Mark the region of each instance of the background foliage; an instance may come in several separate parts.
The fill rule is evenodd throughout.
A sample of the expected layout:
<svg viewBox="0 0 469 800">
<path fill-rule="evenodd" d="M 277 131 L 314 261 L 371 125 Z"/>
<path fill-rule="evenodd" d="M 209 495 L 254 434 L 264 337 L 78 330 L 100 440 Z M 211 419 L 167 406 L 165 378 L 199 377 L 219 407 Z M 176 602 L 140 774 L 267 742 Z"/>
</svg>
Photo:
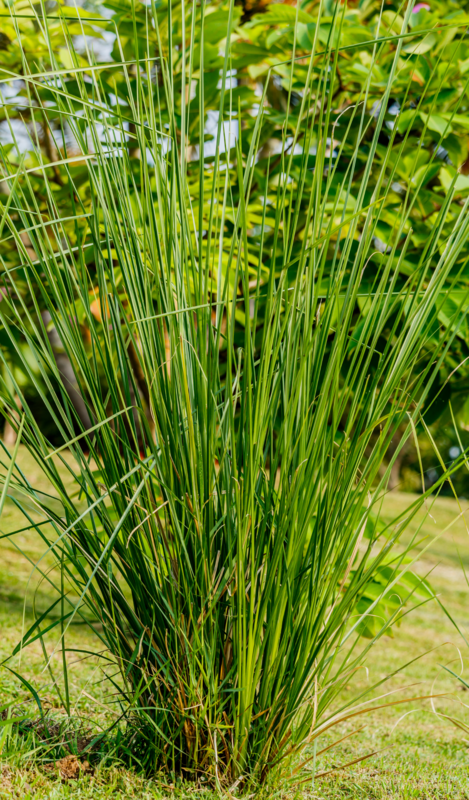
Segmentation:
<svg viewBox="0 0 469 800">
<path fill-rule="evenodd" d="M 64 92 L 79 93 L 66 40 L 70 35 L 83 55 L 76 63 L 85 66 L 88 55 L 107 65 L 99 69 L 104 104 L 114 106 L 125 131 L 125 145 L 135 165 L 135 193 L 141 192 L 129 92 L 137 92 L 135 78 L 128 81 L 111 63 L 124 58 L 130 65 L 137 55 L 163 56 L 169 60 L 177 129 L 185 128 L 185 155 L 194 208 L 206 230 L 209 224 L 211 196 L 200 197 L 197 175 L 199 158 L 204 157 L 207 169 L 214 157 L 217 118 L 220 112 L 220 79 L 229 13 L 224 3 L 210 3 L 193 15 L 191 5 L 177 2 L 143 4 L 123 1 L 81 6 L 47 3 L 49 39 L 44 33 L 40 8 L 21 1 L 3 6 L 0 60 L 3 99 L 0 132 L 10 162 L 34 168 L 33 146 L 40 146 L 45 162 L 72 156 L 76 145 L 65 121 L 56 114 L 57 98 L 37 81 L 8 80 L 8 76 L 59 68 Z M 431 239 L 437 217 L 453 179 L 457 191 L 443 221 L 443 231 L 449 231 L 469 190 L 469 109 L 468 105 L 469 57 L 466 29 L 469 20 L 464 4 L 433 2 L 416 4 L 410 19 L 412 36 L 406 37 L 379 141 L 376 175 L 387 152 L 396 168 L 391 191 L 387 192 L 363 281 L 364 297 L 382 267 L 382 258 L 403 207 L 411 208 L 405 232 L 410 242 L 398 265 L 404 282 L 418 264 L 422 247 Z M 249 262 L 252 276 L 267 277 L 273 237 L 288 237 L 287 227 L 274 232 L 267 213 L 262 234 L 262 200 L 267 181 L 269 204 L 273 204 L 288 158 L 294 176 L 304 133 L 295 138 L 307 65 L 300 57 L 311 50 L 316 30 L 317 4 L 304 2 L 299 5 L 247 2 L 235 6 L 231 19 L 231 92 L 221 110 L 226 123 L 219 149 L 232 148 L 239 135 L 238 114 L 242 113 L 242 151 L 248 153 L 260 101 L 265 114 L 260 153 L 247 205 Z M 358 160 L 347 199 L 340 199 L 335 211 L 338 220 L 345 204 L 353 209 L 384 86 L 387 82 L 404 9 L 396 3 L 361 2 L 339 7 L 327 2 L 318 32 L 318 42 L 327 47 L 334 22 L 333 44 L 341 46 L 331 84 L 333 135 L 330 142 L 330 163 L 335 165 L 334 190 L 340 195 L 344 174 L 352 156 Z M 467 440 L 466 427 L 469 423 L 467 322 L 462 324 L 427 404 L 426 418 L 446 463 Z M 45 192 L 51 191 L 63 207 L 70 204 L 66 172 L 60 164 L 47 171 L 48 188 L 43 184 L 44 171 L 29 173 L 40 211 L 46 207 Z M 390 481 L 416 490 L 422 483 L 415 448 L 410 444 L 398 455 Z M 439 314 L 439 335 L 443 335 L 449 319 L 459 305 L 469 277 L 466 261 L 469 253 L 463 252 L 456 267 L 458 279 Z M 441 469 L 432 445 L 421 439 L 426 486 L 430 486 Z M 367 134 L 355 153 L 353 131 L 358 131 L 360 116 L 355 116 L 345 140 L 353 106 L 363 103 L 369 115 Z M 171 109 L 166 109 L 162 70 L 157 67 L 159 76 L 154 89 L 162 129 L 168 130 Z M 233 230 L 233 208 L 237 199 L 237 177 L 235 167 L 231 172 L 225 222 L 227 239 Z M 365 98 L 361 93 L 372 57 L 374 36 L 386 38 Z M 83 197 L 87 194 L 88 171 L 79 161 L 71 168 L 74 182 Z M 3 237 L 0 248 L 5 270 L 17 263 L 17 253 L 9 237 Z M 53 440 L 60 441 L 57 428 L 37 397 L 37 415 Z M 10 347 L 8 357 L 26 394 L 35 393 Z M 290 260 L 301 249 L 301 221 L 307 212 L 305 196 Z M 316 140 L 310 141 L 310 182 L 314 171 Z M 466 493 L 464 472 L 456 479 L 458 491 Z M 300 58 L 292 80 L 288 58 Z M 293 262 L 288 279 L 293 287 L 296 269 Z M 181 91 L 190 102 L 181 112 Z M 236 319 L 241 332 L 244 321 L 240 310 Z M 76 310 L 86 338 L 86 322 Z M 157 22 L 148 35 L 150 16 Z M 427 341 L 428 359 L 435 344 Z M 200 118 L 205 132 L 200 142 Z M 460 430 L 455 432 L 452 413 Z M 199 68 L 203 48 L 203 73 Z"/>
</svg>

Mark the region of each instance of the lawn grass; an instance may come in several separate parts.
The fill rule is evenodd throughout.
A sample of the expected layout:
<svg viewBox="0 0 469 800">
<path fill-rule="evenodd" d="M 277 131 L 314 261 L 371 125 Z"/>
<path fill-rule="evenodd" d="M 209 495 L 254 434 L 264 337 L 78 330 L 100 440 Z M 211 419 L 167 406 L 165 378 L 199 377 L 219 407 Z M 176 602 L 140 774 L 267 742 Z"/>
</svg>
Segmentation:
<svg viewBox="0 0 469 800">
<path fill-rule="evenodd" d="M 376 645 L 367 661 L 367 671 L 361 670 L 346 689 L 351 695 L 422 655 L 383 686 L 381 692 L 400 690 L 388 700 L 442 693 L 448 694 L 433 701 L 415 701 L 385 709 L 342 724 L 320 742 L 318 749 L 364 725 L 364 729 L 318 759 L 317 770 L 324 771 L 377 751 L 376 755 L 332 776 L 302 785 L 299 797 L 336 799 L 343 798 L 469 798 L 469 737 L 441 715 L 454 715 L 469 723 L 469 711 L 462 705 L 469 693 L 462 691 L 459 682 L 443 669 L 444 664 L 460 673 L 461 658 L 468 676 L 469 654 L 466 643 L 434 600 L 405 616 L 392 638 L 386 637 Z M 43 772 L 29 752 L 31 744 L 15 736 L 4 748 L 0 788 L 0 797 L 75 798 L 136 797 L 214 797 L 210 792 L 189 790 L 160 781 L 148 781 L 112 764 L 75 782 L 63 783 L 56 776 Z M 31 563 L 37 561 L 45 549 L 37 534 L 26 530 L 13 539 L 1 538 L 0 581 L 0 656 L 3 661 L 21 637 L 21 631 L 32 623 L 34 603 L 40 612 L 52 602 L 52 595 L 32 570 Z M 445 606 L 469 640 L 469 592 L 460 563 L 469 569 L 469 538 L 463 517 L 458 517 L 451 528 L 429 547 L 419 563 L 418 572 L 427 574 Z M 74 714 L 102 725 L 118 713 L 109 700 L 109 688 L 103 680 L 102 666 L 97 658 L 68 653 Z M 44 670 L 41 642 L 37 641 L 10 664 L 40 689 L 57 716 L 63 712 L 51 686 L 51 678 Z M 404 537 L 411 537 L 422 520 L 420 551 L 461 513 L 455 500 L 441 497 L 431 506 L 432 519 L 423 512 L 412 521 Z M 91 651 L 98 646 L 95 636 L 82 624 L 73 624 L 67 636 L 67 648 Z M 19 680 L 4 668 L 0 673 L 1 702 L 22 700 L 27 696 Z M 414 497 L 396 492 L 389 495 L 383 503 L 382 518 L 389 521 L 406 509 Z M 1 526 L 3 533 L 24 527 L 25 522 L 12 502 L 6 503 Z M 20 448 L 19 463 L 33 485 L 47 492 L 38 469 L 32 464 L 25 450 Z M 295 795 L 281 786 L 269 791 L 269 796 Z M 50 655 L 58 636 L 53 631 L 46 644 Z M 59 653 L 50 662 L 58 677 Z M 54 567 L 50 557 L 44 558 L 44 566 Z M 466 516 L 469 525 L 469 504 Z"/>
</svg>

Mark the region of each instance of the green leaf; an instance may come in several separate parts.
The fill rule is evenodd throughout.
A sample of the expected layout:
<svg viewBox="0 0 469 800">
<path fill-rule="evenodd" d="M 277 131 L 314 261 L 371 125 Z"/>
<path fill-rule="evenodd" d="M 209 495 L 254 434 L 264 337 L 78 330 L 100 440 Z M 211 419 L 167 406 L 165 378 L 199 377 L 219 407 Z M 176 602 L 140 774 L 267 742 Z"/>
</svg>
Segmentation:
<svg viewBox="0 0 469 800">
<path fill-rule="evenodd" d="M 434 47 L 438 40 L 436 33 L 430 33 L 425 36 L 422 41 L 413 41 L 406 44 L 403 47 L 404 52 L 414 55 L 422 55 L 426 53 Z"/>
<path fill-rule="evenodd" d="M 429 130 L 434 131 L 443 137 L 447 135 L 453 131 L 452 127 L 447 120 L 443 117 L 437 114 L 432 113 L 431 115 L 425 114 L 427 113 L 420 112 L 420 117 Z"/>
</svg>

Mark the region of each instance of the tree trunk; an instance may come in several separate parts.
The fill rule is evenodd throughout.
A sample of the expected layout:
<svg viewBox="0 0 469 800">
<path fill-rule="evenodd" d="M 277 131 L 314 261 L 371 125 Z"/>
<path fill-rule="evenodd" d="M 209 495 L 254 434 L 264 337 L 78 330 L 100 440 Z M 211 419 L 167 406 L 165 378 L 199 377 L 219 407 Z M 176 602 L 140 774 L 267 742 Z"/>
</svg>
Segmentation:
<svg viewBox="0 0 469 800">
<path fill-rule="evenodd" d="M 411 440 L 409 438 L 404 444 L 397 456 L 391 468 L 390 476 L 388 486 L 389 490 L 397 489 L 399 485 L 400 481 L 400 475 L 402 464 L 411 444 Z"/>
<path fill-rule="evenodd" d="M 84 428 L 89 430 L 92 424 L 86 405 L 80 391 L 78 383 L 70 360 L 64 349 L 63 344 L 55 327 L 50 328 L 48 327 L 52 317 L 48 311 L 43 311 L 42 317 L 53 352 L 55 360 L 65 388 L 72 404 Z"/>
<path fill-rule="evenodd" d="M 8 447 L 13 447 L 16 443 L 17 437 L 17 433 L 15 429 L 7 419 L 5 423 L 3 435 L 3 440 L 4 444 Z M 15 394 L 15 403 L 18 409 L 20 409 L 21 405 L 19 397 Z M 12 416 L 19 422 L 20 416 L 19 410 L 15 412 L 12 412 Z"/>
</svg>

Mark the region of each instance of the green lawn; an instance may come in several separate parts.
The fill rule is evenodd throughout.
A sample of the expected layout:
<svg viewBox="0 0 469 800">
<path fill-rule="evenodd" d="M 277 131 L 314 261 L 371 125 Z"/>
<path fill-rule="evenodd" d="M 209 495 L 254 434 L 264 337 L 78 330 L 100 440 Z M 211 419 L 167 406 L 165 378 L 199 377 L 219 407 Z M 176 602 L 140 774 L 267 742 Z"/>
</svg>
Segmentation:
<svg viewBox="0 0 469 800">
<path fill-rule="evenodd" d="M 385 637 L 373 650 L 367 662 L 367 671 L 361 670 L 346 690 L 352 695 L 369 682 L 375 682 L 417 656 L 422 656 L 383 686 L 382 691 L 400 690 L 387 700 L 448 693 L 434 700 L 414 701 L 378 711 L 343 724 L 321 743 L 320 747 L 364 725 L 364 729 L 317 761 L 320 771 L 344 764 L 368 753 L 380 752 L 355 766 L 303 786 L 298 797 L 333 798 L 469 798 L 469 738 L 442 715 L 453 715 L 469 723 L 469 711 L 464 705 L 469 694 L 461 690 L 460 683 L 443 669 L 443 664 L 459 672 L 461 660 L 469 683 L 469 651 L 464 640 L 434 601 L 406 616 L 392 638 Z M 74 782 L 64 783 L 35 766 L 34 754 L 28 755 L 29 742 L 17 739 L 3 745 L 3 767 L 0 777 L 0 797 L 74 798 L 135 797 L 212 797 L 209 792 L 183 790 L 160 782 L 149 782 L 116 767 L 105 768 Z M 0 585 L 1 659 L 6 657 L 21 637 L 21 630 L 32 623 L 34 604 L 39 611 L 45 609 L 53 596 L 45 581 L 40 582 L 30 563 L 38 560 L 44 549 L 37 534 L 26 531 L 12 539 L 1 538 Z M 431 572 L 431 581 L 446 608 L 469 639 L 469 592 L 460 563 L 469 569 L 469 539 L 463 516 L 425 552 L 418 569 L 422 575 Z M 73 709 L 78 716 L 99 722 L 113 717 L 114 709 L 106 705 L 106 687 L 99 659 L 69 652 Z M 51 686 L 51 676 L 45 671 L 41 643 L 37 641 L 21 655 L 20 671 L 43 693 L 56 716 L 63 712 Z M 420 550 L 460 514 L 456 501 L 444 498 L 435 502 L 420 531 L 427 537 Z M 83 625 L 73 624 L 67 636 L 67 648 L 87 651 L 96 645 L 92 635 Z M 2 700 L 23 700 L 27 696 L 18 679 L 4 668 L 0 673 Z M 390 520 L 406 508 L 413 497 L 395 492 L 384 501 L 382 516 Z M 25 526 L 14 504 L 7 502 L 0 527 L 4 533 Z M 32 483 L 47 492 L 38 472 L 22 449 L 19 461 Z M 53 631 L 46 644 L 50 657 L 58 636 Z M 51 658 L 52 674 L 59 673 L 59 653 Z M 409 537 L 423 518 L 423 514 L 410 527 L 405 537 Z M 276 794 L 269 791 L 269 796 L 287 796 L 281 786 Z M 42 562 L 47 569 L 54 567 L 49 556 Z M 17 670 L 19 657 L 11 665 Z"/>
</svg>

